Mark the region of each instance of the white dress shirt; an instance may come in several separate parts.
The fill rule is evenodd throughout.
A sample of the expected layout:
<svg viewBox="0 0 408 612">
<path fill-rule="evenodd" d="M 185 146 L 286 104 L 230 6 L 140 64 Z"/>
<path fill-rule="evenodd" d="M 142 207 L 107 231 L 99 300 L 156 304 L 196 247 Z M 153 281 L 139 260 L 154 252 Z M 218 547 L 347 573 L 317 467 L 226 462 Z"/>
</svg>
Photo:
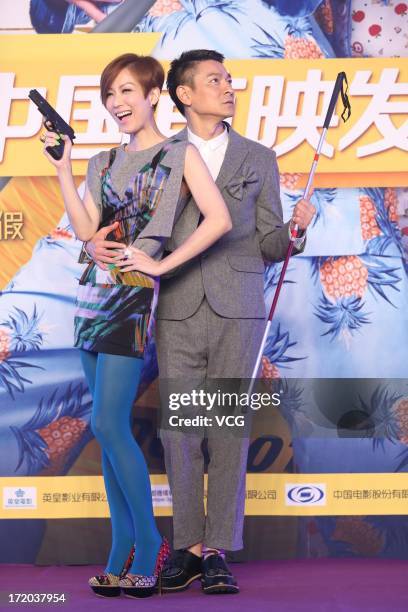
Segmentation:
<svg viewBox="0 0 408 612">
<path fill-rule="evenodd" d="M 228 145 L 228 129 L 224 126 L 224 131 L 217 136 L 209 140 L 206 140 L 193 133 L 189 128 L 187 128 L 188 140 L 197 147 L 201 156 L 206 164 L 214 181 L 217 179 L 220 170 L 225 157 L 226 150 Z M 301 248 L 305 238 L 305 235 L 294 239 L 294 244 L 295 248 Z M 291 237 L 290 228 L 289 229 L 289 238 Z"/>
<path fill-rule="evenodd" d="M 224 160 L 228 142 L 228 131 L 226 127 L 224 127 L 224 131 L 217 136 L 209 140 L 206 140 L 196 135 L 187 127 L 188 141 L 195 145 L 199 151 L 208 168 L 213 179 L 215 181 L 218 176 L 221 167 Z"/>
</svg>

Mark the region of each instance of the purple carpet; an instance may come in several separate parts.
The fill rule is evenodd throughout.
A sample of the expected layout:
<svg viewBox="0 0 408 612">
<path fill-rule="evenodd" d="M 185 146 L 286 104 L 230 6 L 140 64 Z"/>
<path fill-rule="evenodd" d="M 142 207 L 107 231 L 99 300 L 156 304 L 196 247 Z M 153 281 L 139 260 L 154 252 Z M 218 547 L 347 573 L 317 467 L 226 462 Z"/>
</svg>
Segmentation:
<svg viewBox="0 0 408 612">
<path fill-rule="evenodd" d="M 194 583 L 189 590 L 178 594 L 157 595 L 145 600 L 134 600 L 122 596 L 111 600 L 96 597 L 87 586 L 87 580 L 91 575 L 100 573 L 101 567 L 87 566 L 38 567 L 25 565 L 0 565 L 0 589 L 2 597 L 1 608 L 11 610 L 16 608 L 57 610 L 100 611 L 142 610 L 166 612 L 195 612 L 199 607 L 204 610 L 208 607 L 209 612 L 234 612 L 245 610 L 252 612 L 289 611 L 370 612 L 391 610 L 404 612 L 408 611 L 408 562 L 393 560 L 320 559 L 261 562 L 231 565 L 240 585 L 241 593 L 237 595 L 203 595 L 198 582 Z M 21 605 L 7 604 L 6 593 L 14 592 L 37 593 L 66 593 L 68 603 L 51 605 L 31 604 Z"/>
</svg>

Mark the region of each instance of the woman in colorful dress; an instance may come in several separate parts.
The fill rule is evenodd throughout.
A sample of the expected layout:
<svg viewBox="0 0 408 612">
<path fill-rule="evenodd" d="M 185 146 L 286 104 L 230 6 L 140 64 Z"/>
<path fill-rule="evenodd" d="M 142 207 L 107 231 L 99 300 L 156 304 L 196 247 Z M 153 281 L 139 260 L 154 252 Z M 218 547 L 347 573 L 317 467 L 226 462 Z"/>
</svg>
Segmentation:
<svg viewBox="0 0 408 612">
<path fill-rule="evenodd" d="M 101 100 L 123 133 L 130 134 L 130 143 L 95 155 L 89 162 L 84 198 L 79 198 L 73 178 L 70 159 L 71 141 L 63 136 L 65 147 L 61 161 L 54 160 L 46 150 L 59 142 L 59 135 L 47 130 L 44 135 L 44 153 L 56 168 L 67 213 L 76 236 L 86 242 L 100 228 L 109 226 L 112 231 L 109 237 L 116 241 L 118 252 L 116 264 L 100 268 L 90 260 L 80 280 L 75 321 L 75 345 L 80 349 L 82 362 L 93 399 L 91 427 L 102 448 L 102 465 L 112 524 L 112 546 L 104 574 L 90 579 L 89 584 L 97 595 L 111 596 L 120 595 L 121 586 L 127 595 L 142 597 L 153 594 L 169 550 L 168 543 L 158 532 L 154 519 L 149 475 L 144 457 L 131 432 L 130 416 L 139 383 L 152 305 L 158 293 L 157 278 L 202 252 L 232 227 L 229 213 L 219 191 L 195 147 L 184 141 L 164 138 L 155 123 L 154 114 L 164 80 L 164 73 L 159 61 L 149 57 L 126 54 L 113 60 L 101 74 Z M 191 193 L 204 218 L 193 234 L 174 252 L 162 259 L 163 245 Z M 132 564 L 127 560 L 134 545 Z"/>
</svg>

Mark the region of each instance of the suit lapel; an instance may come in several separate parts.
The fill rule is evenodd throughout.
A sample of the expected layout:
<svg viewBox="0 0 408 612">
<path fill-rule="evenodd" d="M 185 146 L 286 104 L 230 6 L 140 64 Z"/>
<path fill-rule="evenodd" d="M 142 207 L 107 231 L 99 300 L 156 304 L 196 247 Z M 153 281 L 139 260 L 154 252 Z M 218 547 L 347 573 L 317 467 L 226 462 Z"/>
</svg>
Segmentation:
<svg viewBox="0 0 408 612">
<path fill-rule="evenodd" d="M 248 153 L 248 149 L 245 139 L 234 130 L 228 126 L 229 136 L 228 143 L 224 159 L 218 176 L 215 182 L 221 191 L 228 183 L 242 164 Z M 188 136 L 187 128 L 185 128 L 175 135 L 178 139 L 187 140 Z"/>
<path fill-rule="evenodd" d="M 231 128 L 229 128 L 229 138 L 224 160 L 223 161 L 219 174 L 216 180 L 217 187 L 221 190 L 226 186 L 239 168 L 248 154 L 248 150 L 246 142 L 240 135 Z"/>
</svg>

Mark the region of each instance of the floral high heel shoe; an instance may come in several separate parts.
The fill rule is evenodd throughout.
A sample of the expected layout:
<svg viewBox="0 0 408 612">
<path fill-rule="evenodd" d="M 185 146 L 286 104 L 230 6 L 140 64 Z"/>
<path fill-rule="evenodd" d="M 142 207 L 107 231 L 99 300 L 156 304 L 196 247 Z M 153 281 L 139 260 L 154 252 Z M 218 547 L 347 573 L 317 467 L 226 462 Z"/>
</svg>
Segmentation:
<svg viewBox="0 0 408 612">
<path fill-rule="evenodd" d="M 110 573 L 95 576 L 89 579 L 88 583 L 89 585 L 96 595 L 103 597 L 115 597 L 121 595 L 121 589 L 119 583 L 121 578 L 123 578 L 127 573 L 133 562 L 134 556 L 134 546 L 133 545 L 130 553 L 121 573 L 117 575 Z"/>
<path fill-rule="evenodd" d="M 167 540 L 164 536 L 157 556 L 153 575 L 149 576 L 128 573 L 123 578 L 119 580 L 119 584 L 126 596 L 142 598 L 152 596 L 158 586 L 158 593 L 161 594 L 161 574 L 165 563 L 170 555 L 170 547 Z"/>
</svg>

